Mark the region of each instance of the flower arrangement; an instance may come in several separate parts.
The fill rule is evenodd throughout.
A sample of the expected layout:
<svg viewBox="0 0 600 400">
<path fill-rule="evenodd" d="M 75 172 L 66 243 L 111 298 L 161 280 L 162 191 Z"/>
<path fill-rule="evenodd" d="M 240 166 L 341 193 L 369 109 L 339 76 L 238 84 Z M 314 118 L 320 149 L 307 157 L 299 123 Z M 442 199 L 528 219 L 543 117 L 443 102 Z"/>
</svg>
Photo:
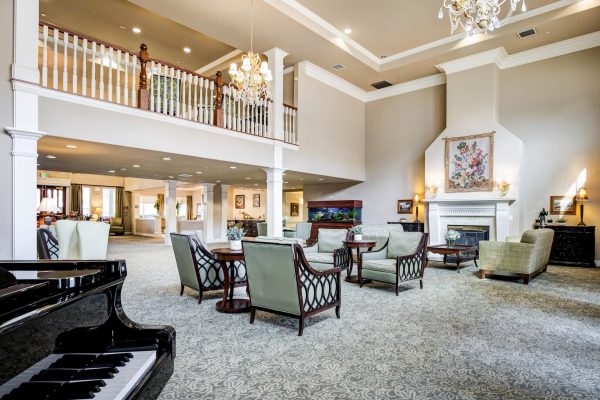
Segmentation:
<svg viewBox="0 0 600 400">
<path fill-rule="evenodd" d="M 228 239 L 234 241 L 238 241 L 242 239 L 242 238 L 245 234 L 245 230 L 236 226 L 232 226 L 232 227 L 227 229 L 226 235 Z"/>
<path fill-rule="evenodd" d="M 179 215 L 180 209 L 182 205 L 182 203 L 178 201 L 176 203 L 176 213 L 178 217 Z"/>
<path fill-rule="evenodd" d="M 362 235 L 364 232 L 364 227 L 361 225 L 356 225 L 352 227 L 348 230 L 353 234 L 357 235 Z"/>
<path fill-rule="evenodd" d="M 450 247 L 454 246 L 457 240 L 460 239 L 461 235 L 458 231 L 452 230 L 448 230 L 445 235 L 445 239 L 447 243 Z"/>
<path fill-rule="evenodd" d="M 287 226 L 288 218 L 289 217 L 285 216 L 282 219 L 282 226 L 285 227 Z"/>
<path fill-rule="evenodd" d="M 161 202 L 159 198 L 157 198 L 154 204 L 154 208 L 156 209 L 157 213 L 158 213 L 161 206 Z"/>
</svg>

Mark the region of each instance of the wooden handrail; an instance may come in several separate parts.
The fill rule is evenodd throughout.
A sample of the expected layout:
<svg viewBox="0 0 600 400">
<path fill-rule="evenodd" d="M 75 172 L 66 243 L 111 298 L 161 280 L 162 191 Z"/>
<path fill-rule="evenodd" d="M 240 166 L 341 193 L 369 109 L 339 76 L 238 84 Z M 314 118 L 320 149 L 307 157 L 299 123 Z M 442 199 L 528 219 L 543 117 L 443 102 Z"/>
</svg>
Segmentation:
<svg viewBox="0 0 600 400">
<path fill-rule="evenodd" d="M 284 103 L 283 102 L 283 106 L 289 108 L 296 110 L 297 110 L 299 109 L 295 106 Z"/>
</svg>

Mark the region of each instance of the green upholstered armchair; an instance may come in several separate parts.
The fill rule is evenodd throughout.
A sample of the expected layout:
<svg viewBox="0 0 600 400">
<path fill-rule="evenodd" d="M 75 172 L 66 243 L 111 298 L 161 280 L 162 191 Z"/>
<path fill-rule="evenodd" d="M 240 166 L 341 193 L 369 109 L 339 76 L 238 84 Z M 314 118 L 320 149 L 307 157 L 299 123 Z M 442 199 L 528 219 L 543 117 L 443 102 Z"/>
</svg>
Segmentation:
<svg viewBox="0 0 600 400">
<path fill-rule="evenodd" d="M 382 282 L 394 284 L 396 289 L 396 295 L 399 296 L 399 284 L 402 282 L 419 279 L 421 290 L 423 287 L 423 276 L 426 263 L 427 233 L 413 232 L 405 232 L 397 230 L 393 230 L 389 232 L 389 239 L 386 245 L 378 251 L 366 252 L 361 254 L 358 269 L 358 277 L 361 288 L 363 285 L 363 279 L 369 279 Z"/>
<path fill-rule="evenodd" d="M 487 276 L 492 275 L 496 275 L 514 277 L 522 279 L 524 284 L 528 284 L 530 279 L 542 272 L 546 271 L 549 260 L 554 234 L 554 231 L 550 229 L 538 229 L 536 230 L 529 230 L 523 233 L 520 242 L 506 242 L 484 241 L 479 241 L 479 256 L 480 268 L 479 275 L 482 280 Z"/>
<path fill-rule="evenodd" d="M 350 250 L 345 247 L 343 242 L 349 238 L 349 232 L 345 229 L 318 229 L 318 241 L 310 246 L 304 248 L 304 254 L 306 259 L 312 267 L 318 270 L 326 270 L 334 267 L 347 268 L 351 265 L 352 260 Z"/>
<path fill-rule="evenodd" d="M 110 223 L 110 229 L 109 234 L 122 235 L 124 235 L 125 232 L 123 220 L 121 217 L 113 217 L 109 219 Z"/>
<path fill-rule="evenodd" d="M 295 237 L 307 241 L 310 237 L 312 227 L 312 223 L 308 222 L 300 222 L 296 224 L 296 233 Z"/>
<path fill-rule="evenodd" d="M 251 304 L 250 323 L 254 323 L 256 310 L 262 310 L 299 319 L 299 336 L 302 335 L 306 318 L 322 311 L 335 307 L 337 317 L 340 318 L 341 293 L 340 289 L 340 268 L 334 268 L 324 271 L 317 271 L 311 267 L 304 256 L 302 247 L 298 244 L 251 241 L 243 241 L 243 246 L 248 275 L 248 287 Z"/>
<path fill-rule="evenodd" d="M 171 233 L 171 239 L 181 283 L 180 296 L 183 295 L 184 287 L 188 287 L 199 292 L 198 304 L 202 303 L 203 292 L 213 290 L 223 289 L 224 285 L 224 280 L 223 271 L 218 260 L 214 256 L 211 252 L 207 250 L 195 236 L 182 234 Z M 235 262 L 235 279 L 236 285 L 241 285 L 245 283 L 246 275 L 245 265 L 241 262 Z"/>
</svg>

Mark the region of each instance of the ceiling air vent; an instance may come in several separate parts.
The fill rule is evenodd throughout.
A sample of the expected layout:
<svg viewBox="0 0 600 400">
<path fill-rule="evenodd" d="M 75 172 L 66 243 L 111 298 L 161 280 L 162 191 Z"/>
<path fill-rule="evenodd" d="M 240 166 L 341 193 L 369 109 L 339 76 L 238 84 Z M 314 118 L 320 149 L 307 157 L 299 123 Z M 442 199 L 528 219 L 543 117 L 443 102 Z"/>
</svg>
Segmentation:
<svg viewBox="0 0 600 400">
<path fill-rule="evenodd" d="M 333 70 L 338 71 L 342 70 L 346 68 L 344 65 L 340 64 L 334 64 L 336 65 L 332 65 L 331 67 Z"/>
<path fill-rule="evenodd" d="M 380 89 L 391 86 L 393 85 L 389 82 L 385 80 L 383 80 L 381 81 L 376 82 L 369 84 L 373 87 L 377 89 Z"/>
<path fill-rule="evenodd" d="M 534 27 L 526 30 L 517 33 L 518 37 L 522 39 L 527 37 L 532 36 L 537 34 L 537 32 Z"/>
</svg>

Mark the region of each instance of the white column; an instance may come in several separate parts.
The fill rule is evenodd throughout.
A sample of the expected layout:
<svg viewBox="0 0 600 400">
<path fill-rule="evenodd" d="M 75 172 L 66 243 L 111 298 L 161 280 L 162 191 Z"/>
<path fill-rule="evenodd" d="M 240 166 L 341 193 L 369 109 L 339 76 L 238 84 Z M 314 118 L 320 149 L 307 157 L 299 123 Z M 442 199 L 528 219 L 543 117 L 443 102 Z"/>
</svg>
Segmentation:
<svg viewBox="0 0 600 400">
<path fill-rule="evenodd" d="M 444 239 L 442 237 L 442 232 L 440 216 L 439 204 L 434 202 L 429 202 L 426 208 L 427 212 L 427 216 L 429 235 L 429 244 L 434 245 L 438 244 L 445 243 Z M 440 255 L 429 253 L 428 255 L 430 259 L 439 260 L 442 258 Z"/>
<path fill-rule="evenodd" d="M 38 61 L 38 34 L 39 12 L 39 0 L 13 0 L 14 8 L 14 61 L 12 65 L 12 78 L 20 80 L 35 83 L 39 83 Z"/>
<path fill-rule="evenodd" d="M 283 236 L 283 232 L 282 219 L 283 215 L 282 211 L 283 193 L 283 179 L 282 179 L 284 170 L 281 168 L 265 168 L 264 170 L 267 175 L 267 206 L 266 219 L 268 226 L 268 236 L 281 237 Z"/>
<path fill-rule="evenodd" d="M 165 180 L 164 206 L 165 220 L 166 220 L 165 233 L 164 241 L 166 245 L 171 245 L 170 232 L 176 232 L 177 227 L 176 208 L 176 187 L 177 181 L 173 180 Z"/>
<path fill-rule="evenodd" d="M 229 207 L 228 200 L 228 195 L 229 185 L 221 185 L 221 214 L 220 229 L 219 234 L 216 238 L 222 241 L 227 241 L 226 237 L 226 233 Z"/>
<path fill-rule="evenodd" d="M 274 138 L 282 140 L 284 139 L 283 119 L 284 110 L 283 105 L 283 71 L 284 67 L 283 60 L 288 54 L 288 53 L 278 48 L 273 48 L 263 53 L 268 57 L 269 70 L 271 70 L 273 78 L 271 82 L 271 98 L 273 102 L 273 106 L 272 113 L 269 114 L 270 124 L 271 129 L 270 136 Z"/>
<path fill-rule="evenodd" d="M 36 194 L 37 182 L 37 142 L 45 133 L 22 130 L 15 128 L 6 128 L 6 132 L 12 137 L 12 149 L 11 153 L 12 161 L 12 202 L 13 206 L 12 229 L 13 244 L 12 251 L 12 259 L 19 260 L 36 260 L 36 218 L 37 198 Z"/>
<path fill-rule="evenodd" d="M 214 188 L 215 184 L 207 183 L 209 184 L 204 184 L 203 192 L 204 200 L 203 204 L 204 210 L 204 231 L 205 239 L 207 243 L 214 241 Z"/>
</svg>

